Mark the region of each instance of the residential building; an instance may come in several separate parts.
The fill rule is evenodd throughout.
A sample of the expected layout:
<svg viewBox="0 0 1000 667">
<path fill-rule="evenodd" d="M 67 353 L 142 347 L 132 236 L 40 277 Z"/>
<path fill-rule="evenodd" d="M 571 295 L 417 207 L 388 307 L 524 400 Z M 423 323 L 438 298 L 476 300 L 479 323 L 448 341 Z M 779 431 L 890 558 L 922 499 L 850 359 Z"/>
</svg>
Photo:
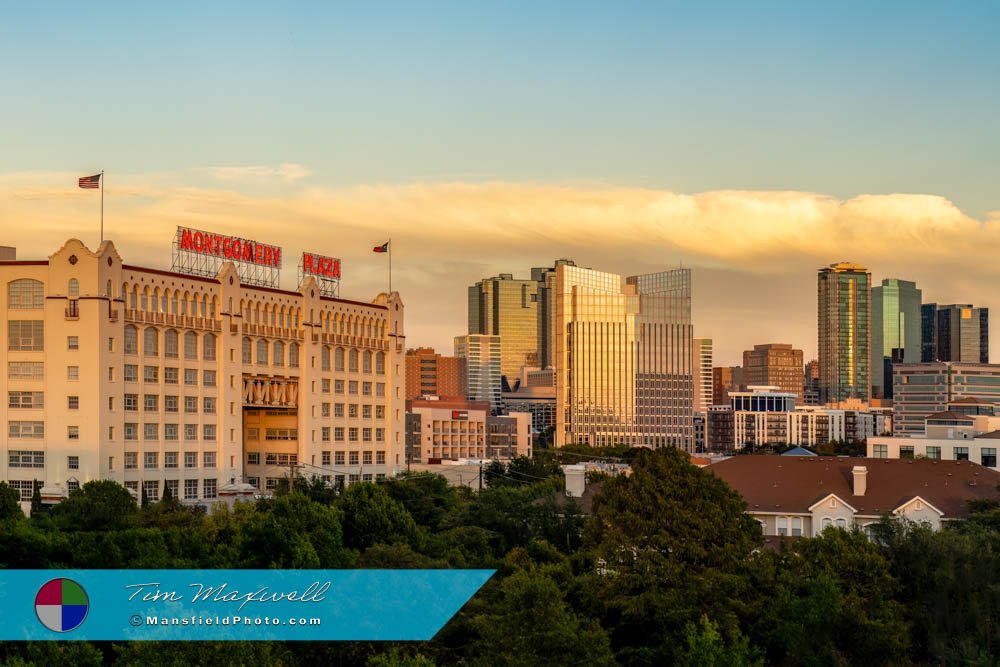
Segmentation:
<svg viewBox="0 0 1000 667">
<path fill-rule="evenodd" d="M 739 366 L 731 367 L 714 367 L 712 373 L 713 380 L 712 395 L 712 405 L 729 405 L 729 393 L 733 391 L 743 391 L 746 387 L 746 383 L 744 380 L 743 368 Z"/>
<path fill-rule="evenodd" d="M 735 427 L 733 410 L 731 406 L 727 405 L 711 405 L 705 415 L 706 425 L 706 452 L 717 453 L 732 451 L 735 447 L 734 431 Z"/>
<path fill-rule="evenodd" d="M 370 302 L 322 296 L 315 279 L 308 275 L 296 291 L 244 284 L 233 262 L 223 262 L 216 276 L 196 275 L 125 264 L 110 240 L 92 250 L 73 238 L 44 261 L 0 261 L 0 311 L 6 318 L 0 352 L 5 372 L 0 379 L 7 400 L 0 404 L 0 420 L 7 422 L 0 473 L 28 501 L 34 479 L 60 498 L 89 480 L 115 480 L 138 495 L 144 490 L 154 500 L 168 487 L 182 502 L 214 501 L 222 488 L 244 482 L 266 492 L 292 473 L 325 477 L 346 476 L 345 483 L 393 475 L 404 463 L 404 307 L 397 293 L 379 294 Z"/>
<path fill-rule="evenodd" d="M 507 460 L 520 456 L 531 456 L 531 414 L 513 413 L 503 416 L 491 415 L 492 408 L 488 402 L 430 398 L 407 401 L 407 411 L 412 417 L 412 434 L 420 433 L 418 445 L 414 436 L 410 462 L 439 463 L 444 460 L 477 459 L 500 459 Z M 419 417 L 419 427 L 415 424 Z"/>
<path fill-rule="evenodd" d="M 410 400 L 425 395 L 463 398 L 467 396 L 467 378 L 466 359 L 462 357 L 440 355 L 432 348 L 421 347 L 407 351 L 405 359 L 406 367 L 406 399 Z"/>
<path fill-rule="evenodd" d="M 713 355 L 712 338 L 693 338 L 694 358 L 694 384 L 695 388 L 694 403 L 694 412 L 705 412 L 713 400 L 713 369 L 712 365 Z"/>
<path fill-rule="evenodd" d="M 895 279 L 884 279 L 880 286 L 873 287 L 871 291 L 872 314 L 871 345 L 872 354 L 871 358 L 872 398 L 892 398 L 892 368 L 894 364 L 919 362 L 921 358 L 921 291 L 914 282 Z"/>
<path fill-rule="evenodd" d="M 867 456 L 876 459 L 928 459 L 938 461 L 969 461 L 991 469 L 997 470 L 997 451 L 1000 444 L 1000 418 L 992 413 L 993 404 L 977 404 L 974 399 L 962 399 L 954 404 L 949 405 L 949 410 L 930 415 L 925 420 L 924 434 L 905 437 L 872 437 L 867 440 Z M 969 409 L 978 414 L 963 414 L 954 410 Z M 979 414 L 981 407 L 989 408 L 986 412 Z"/>
<path fill-rule="evenodd" d="M 864 266 L 848 262 L 840 262 L 818 271 L 818 333 L 820 402 L 824 404 L 837 402 L 852 398 L 868 401 L 871 385 L 870 360 L 870 332 L 871 310 L 870 293 L 871 275 Z"/>
<path fill-rule="evenodd" d="M 946 522 L 969 516 L 969 500 L 999 499 L 1000 473 L 966 461 L 893 460 L 840 457 L 785 457 L 772 456 L 735 456 L 716 463 L 707 468 L 742 496 L 747 506 L 746 512 L 759 522 L 765 537 L 815 537 L 828 528 L 869 530 L 886 516 L 904 518 L 939 530 Z"/>
<path fill-rule="evenodd" d="M 968 304 L 946 305 L 923 304 L 921 311 L 921 361 L 926 362 L 938 361 L 989 364 L 989 308 L 978 308 Z"/>
<path fill-rule="evenodd" d="M 747 386 L 776 386 L 782 391 L 794 394 L 797 403 L 801 403 L 803 370 L 803 350 L 795 349 L 790 344 L 773 343 L 769 344 L 755 345 L 753 350 L 743 352 L 743 367 L 744 379 Z"/>
<path fill-rule="evenodd" d="M 464 360 L 466 367 L 466 375 L 467 399 L 474 401 L 486 401 L 495 415 L 503 411 L 502 396 L 502 345 L 500 336 L 469 334 L 454 338 L 455 356 Z"/>
<path fill-rule="evenodd" d="M 894 433 L 901 436 L 917 435 L 924 433 L 924 421 L 928 415 L 944 411 L 950 403 L 962 398 L 976 398 L 993 404 L 1000 403 L 1000 364 L 955 363 L 951 362 L 933 362 L 929 363 L 895 365 L 893 376 L 894 386 L 893 407 Z"/>
<path fill-rule="evenodd" d="M 585 443 L 595 446 L 624 444 L 649 447 L 678 446 L 690 450 L 694 445 L 693 416 L 694 391 L 690 285 L 690 269 L 684 269 L 629 277 L 623 282 L 620 275 L 559 264 L 554 282 L 556 309 L 554 326 L 557 411 L 555 437 L 556 447 L 571 443 Z"/>
</svg>

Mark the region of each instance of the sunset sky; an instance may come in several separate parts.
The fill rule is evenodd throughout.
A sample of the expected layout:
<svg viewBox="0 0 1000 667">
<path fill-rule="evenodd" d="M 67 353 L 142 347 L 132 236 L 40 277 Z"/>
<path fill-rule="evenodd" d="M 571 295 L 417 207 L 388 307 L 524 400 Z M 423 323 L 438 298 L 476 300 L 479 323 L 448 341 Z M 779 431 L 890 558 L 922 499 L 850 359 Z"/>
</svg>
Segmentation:
<svg viewBox="0 0 1000 667">
<path fill-rule="evenodd" d="M 294 288 L 297 256 L 305 249 L 344 258 L 343 296 L 368 300 L 386 285 L 386 259 L 370 249 L 393 237 L 393 284 L 406 302 L 408 345 L 432 345 L 450 353 L 452 336 L 465 332 L 466 285 L 506 271 L 521 276 L 560 257 L 623 274 L 693 266 L 695 335 L 715 338 L 717 363 L 739 363 L 741 351 L 759 342 L 789 342 L 816 354 L 816 269 L 842 259 L 867 264 L 877 285 L 886 276 L 916 280 L 927 302 L 971 302 L 1000 309 L 1000 161 L 1000 52 L 995 41 L 1000 5 L 986 2 L 552 3 L 171 3 L 167 4 L 38 2 L 0 7 L 0 210 L 1 244 L 17 245 L 20 258 L 45 257 L 72 235 L 97 245 L 100 193 L 76 188 L 76 178 L 106 169 L 105 230 L 128 262 L 168 267 L 173 229 L 179 224 L 246 236 L 284 246 L 283 287 Z M 993 335 L 993 361 L 1000 361 L 1000 337 Z"/>
</svg>

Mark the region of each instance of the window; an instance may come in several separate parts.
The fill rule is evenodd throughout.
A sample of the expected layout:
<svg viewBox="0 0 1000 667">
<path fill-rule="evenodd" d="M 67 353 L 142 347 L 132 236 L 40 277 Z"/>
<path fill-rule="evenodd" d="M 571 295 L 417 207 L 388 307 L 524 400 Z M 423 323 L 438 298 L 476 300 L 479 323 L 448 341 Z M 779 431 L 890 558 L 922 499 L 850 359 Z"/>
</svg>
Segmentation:
<svg viewBox="0 0 1000 667">
<path fill-rule="evenodd" d="M 926 455 L 928 459 L 936 460 L 940 460 L 941 456 L 941 446 L 928 446 L 926 450 Z"/>
<path fill-rule="evenodd" d="M 198 382 L 198 373 L 197 369 L 184 369 L 184 384 L 187 386 L 197 386 Z"/>
<path fill-rule="evenodd" d="M 124 350 L 125 354 L 138 354 L 138 333 L 136 327 L 132 325 L 126 325 L 124 329 Z"/>
<path fill-rule="evenodd" d="M 79 470 L 79 456 L 75 455 L 71 455 L 67 457 L 67 469 L 72 470 Z"/>
<path fill-rule="evenodd" d="M 67 396 L 67 410 L 79 410 L 79 396 Z"/>
<path fill-rule="evenodd" d="M 787 517 L 776 517 L 776 527 L 777 535 L 782 536 L 787 536 L 788 534 Z"/>
<path fill-rule="evenodd" d="M 873 458 L 878 459 L 884 459 L 888 458 L 888 446 L 884 445 L 874 444 L 873 447 Z"/>
<path fill-rule="evenodd" d="M 321 442 L 329 442 L 331 435 L 331 428 L 326 426 L 321 427 Z"/>
<path fill-rule="evenodd" d="M 198 398 L 193 396 L 188 396 L 184 398 L 185 413 L 198 413 Z"/>
<path fill-rule="evenodd" d="M 900 446 L 900 459 L 914 459 L 914 446 Z"/>
<path fill-rule="evenodd" d="M 248 337 L 244 337 L 242 340 L 242 361 L 244 364 L 248 364 L 252 363 L 252 340 Z"/>
<path fill-rule="evenodd" d="M 298 436 L 297 429 L 286 429 L 268 428 L 265 432 L 265 440 L 272 441 L 284 441 L 297 440 Z"/>
<path fill-rule="evenodd" d="M 321 387 L 322 393 L 330 393 L 330 379 L 322 379 L 321 382 Z"/>
<path fill-rule="evenodd" d="M 170 423 L 166 423 L 164 426 L 164 441 L 178 441 L 178 424 Z"/>
<path fill-rule="evenodd" d="M 158 456 L 158 452 L 145 452 L 143 460 L 144 460 L 144 469 L 156 469 L 159 467 Z"/>
<path fill-rule="evenodd" d="M 203 397 L 203 412 L 207 414 L 216 414 L 216 398 L 212 397 Z"/>
<path fill-rule="evenodd" d="M 79 350 L 79 336 L 67 336 L 67 349 L 71 351 Z"/>
<path fill-rule="evenodd" d="M 67 380 L 71 381 L 75 381 L 79 380 L 79 366 L 72 365 L 74 366 L 67 366 Z"/>
<path fill-rule="evenodd" d="M 345 465 L 345 452 L 341 451 L 337 451 L 335 454 L 335 465 Z"/>
<path fill-rule="evenodd" d="M 376 383 L 376 397 L 385 397 L 385 383 Z"/>
<path fill-rule="evenodd" d="M 376 440 L 378 442 L 385 442 L 385 428 L 375 428 Z"/>
<path fill-rule="evenodd" d="M 209 370 L 205 370 L 203 373 L 202 381 L 203 386 L 212 387 L 216 386 L 216 371 Z"/>
<path fill-rule="evenodd" d="M 44 422 L 40 421 L 8 421 L 8 436 L 12 439 L 40 439 L 44 437 Z"/>
<path fill-rule="evenodd" d="M 143 381 L 146 383 L 159 383 L 159 366 L 144 366 L 143 371 Z"/>
<path fill-rule="evenodd" d="M 39 409 L 44 407 L 44 392 L 12 391 L 8 393 L 8 407 L 12 409 Z"/>
<path fill-rule="evenodd" d="M 362 387 L 362 395 L 367 396 L 371 396 L 372 392 L 372 382 L 363 382 Z"/>
<path fill-rule="evenodd" d="M 359 434 L 359 429 L 355 427 L 351 427 L 348 431 L 349 437 L 349 441 L 353 442 L 357 442 Z"/>
<path fill-rule="evenodd" d="M 217 436 L 217 428 L 215 424 L 204 424 L 203 427 L 203 440 L 208 441 L 215 441 Z"/>
<path fill-rule="evenodd" d="M 159 427 L 158 423 L 144 423 L 143 428 L 143 439 L 149 441 L 157 441 L 159 438 Z"/>
<path fill-rule="evenodd" d="M 164 468 L 170 468 L 174 469 L 178 467 L 178 454 L 175 450 L 171 452 L 164 452 Z"/>
<path fill-rule="evenodd" d="M 137 464 L 138 456 L 138 452 L 124 452 L 124 466 L 126 470 L 137 469 L 138 465 Z"/>
<path fill-rule="evenodd" d="M 19 310 L 42 309 L 44 305 L 44 284 L 40 281 L 29 279 L 18 279 L 8 283 L 8 309 Z"/>
<path fill-rule="evenodd" d="M 17 380 L 40 380 L 44 378 L 44 367 L 43 362 L 8 361 L 8 379 Z"/>
<path fill-rule="evenodd" d="M 143 333 L 143 353 L 147 356 L 158 356 L 159 352 L 158 343 L 158 333 L 156 329 L 152 327 L 147 327 Z"/>
<path fill-rule="evenodd" d="M 791 536 L 796 537 L 802 536 L 802 529 L 803 521 L 801 517 L 793 517 L 791 520 Z"/>
<path fill-rule="evenodd" d="M 369 451 L 364 451 L 362 454 L 362 463 L 365 465 L 371 465 L 373 462 L 373 452 Z"/>
<path fill-rule="evenodd" d="M 833 525 L 833 520 L 829 517 L 824 517 L 821 522 L 821 530 L 824 531 Z"/>
<path fill-rule="evenodd" d="M 185 452 L 184 457 L 184 468 L 197 468 L 197 452 Z"/>
<path fill-rule="evenodd" d="M 9 450 L 8 457 L 8 468 L 27 468 L 36 469 L 45 467 L 45 451 L 23 450 Z"/>
<path fill-rule="evenodd" d="M 216 336 L 210 333 L 203 336 L 203 344 L 202 348 L 203 360 L 208 361 L 216 361 Z"/>
<path fill-rule="evenodd" d="M 362 438 L 364 442 L 372 442 L 372 429 L 367 427 L 362 429 Z"/>
<path fill-rule="evenodd" d="M 164 333 L 164 356 L 170 358 L 178 358 L 179 354 L 179 343 L 177 330 L 169 329 Z"/>
<path fill-rule="evenodd" d="M 175 385 L 178 384 L 179 376 L 179 369 L 175 367 L 164 367 L 164 384 L 171 384 Z"/>
<path fill-rule="evenodd" d="M 194 479 L 189 479 L 184 481 L 184 495 L 185 499 L 196 499 L 198 495 L 198 480 Z"/>
<path fill-rule="evenodd" d="M 184 334 L 184 353 L 185 359 L 192 360 L 197 360 L 197 334 L 193 332 L 189 331 Z"/>
<path fill-rule="evenodd" d="M 362 475 L 362 481 L 367 482 L 372 482 L 373 480 L 373 475 L 370 473 L 366 473 Z"/>
<path fill-rule="evenodd" d="M 145 394 L 143 397 L 143 407 L 144 411 L 158 411 L 158 400 L 159 396 L 154 394 Z"/>
<path fill-rule="evenodd" d="M 325 417 L 329 417 L 331 413 L 330 410 L 330 403 L 325 402 L 321 404 L 321 416 Z"/>
<path fill-rule="evenodd" d="M 360 482 L 361 476 L 358 474 L 350 474 L 348 478 L 349 479 L 349 483 L 352 484 Z"/>
<path fill-rule="evenodd" d="M 344 380 L 334 380 L 334 393 L 342 395 L 344 394 Z"/>
<path fill-rule="evenodd" d="M 351 372 L 357 372 L 359 367 L 358 360 L 359 354 L 357 349 L 351 349 L 348 356 L 348 370 Z"/>
<path fill-rule="evenodd" d="M 376 374 L 383 375 L 385 374 L 385 357 L 384 353 L 380 351 L 376 353 L 375 358 L 375 364 Z"/>
<path fill-rule="evenodd" d="M 260 465 L 260 452 L 247 452 L 247 465 Z"/>
<path fill-rule="evenodd" d="M 969 460 L 969 455 L 967 447 L 954 447 L 954 456 L 955 460 L 960 461 L 965 461 Z"/>
<path fill-rule="evenodd" d="M 344 427 L 335 427 L 334 432 L 334 438 L 336 442 L 343 442 L 345 439 L 345 431 Z"/>
<path fill-rule="evenodd" d="M 266 339 L 258 339 L 256 346 L 256 363 L 260 365 L 266 365 L 268 362 L 268 345 Z"/>
<path fill-rule="evenodd" d="M 127 441 L 133 441 L 138 440 L 138 423 L 124 423 L 124 439 Z"/>
<path fill-rule="evenodd" d="M 247 441 L 259 441 L 259 429 L 256 427 L 247 427 Z"/>
<path fill-rule="evenodd" d="M 348 393 L 352 395 L 358 395 L 358 385 L 359 385 L 358 381 L 350 381 L 348 387 Z"/>
<path fill-rule="evenodd" d="M 366 350 L 362 357 L 362 372 L 369 375 L 372 371 L 372 355 L 371 351 Z"/>
<path fill-rule="evenodd" d="M 345 371 L 345 352 L 344 348 L 337 347 L 334 351 L 334 369 L 337 371 Z"/>
<path fill-rule="evenodd" d="M 149 501 L 159 501 L 159 482 L 154 480 L 155 481 L 143 481 L 143 489 Z"/>
<path fill-rule="evenodd" d="M 170 490 L 171 496 L 175 499 L 179 497 L 178 494 L 178 480 L 166 480 L 164 483 L 166 488 Z"/>
<path fill-rule="evenodd" d="M 67 440 L 79 440 L 80 435 L 79 432 L 79 426 L 71 425 L 67 427 Z"/>
<path fill-rule="evenodd" d="M 197 424 L 184 424 L 184 439 L 187 441 L 193 441 L 197 440 Z"/>
<path fill-rule="evenodd" d="M 216 452 L 203 452 L 203 467 L 207 469 L 212 469 L 216 467 Z"/>
<path fill-rule="evenodd" d="M 178 405 L 179 397 L 175 395 L 168 395 L 164 397 L 164 411 L 170 413 L 178 413 Z"/>
<path fill-rule="evenodd" d="M 997 459 L 996 448 L 983 448 L 981 451 L 981 466 L 995 468 L 997 467 Z"/>
<path fill-rule="evenodd" d="M 289 344 L 288 357 L 288 366 L 294 368 L 299 366 L 299 347 L 297 343 L 293 342 Z"/>
<path fill-rule="evenodd" d="M 330 358 L 330 347 L 324 346 L 321 350 L 321 371 L 328 371 L 331 369 Z"/>
<path fill-rule="evenodd" d="M 375 419 L 383 419 L 385 415 L 385 407 L 381 405 L 377 405 L 375 408 Z"/>
<path fill-rule="evenodd" d="M 349 451 L 349 461 L 351 465 L 359 465 L 359 451 Z"/>
<path fill-rule="evenodd" d="M 284 344 L 280 341 L 275 341 L 273 348 L 272 358 L 274 366 L 284 366 Z"/>
</svg>

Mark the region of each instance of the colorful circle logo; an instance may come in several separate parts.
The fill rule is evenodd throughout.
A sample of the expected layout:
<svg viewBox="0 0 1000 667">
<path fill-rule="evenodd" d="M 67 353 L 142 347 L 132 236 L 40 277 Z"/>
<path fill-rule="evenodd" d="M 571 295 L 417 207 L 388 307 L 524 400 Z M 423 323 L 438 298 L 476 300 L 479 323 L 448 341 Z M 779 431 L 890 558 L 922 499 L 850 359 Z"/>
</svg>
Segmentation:
<svg viewBox="0 0 1000 667">
<path fill-rule="evenodd" d="M 40 622 L 47 628 L 56 632 L 68 632 L 74 630 L 84 622 L 89 610 L 89 599 L 85 590 L 76 582 L 67 578 L 57 578 L 49 581 L 40 588 L 35 599 L 35 611 Z"/>
</svg>

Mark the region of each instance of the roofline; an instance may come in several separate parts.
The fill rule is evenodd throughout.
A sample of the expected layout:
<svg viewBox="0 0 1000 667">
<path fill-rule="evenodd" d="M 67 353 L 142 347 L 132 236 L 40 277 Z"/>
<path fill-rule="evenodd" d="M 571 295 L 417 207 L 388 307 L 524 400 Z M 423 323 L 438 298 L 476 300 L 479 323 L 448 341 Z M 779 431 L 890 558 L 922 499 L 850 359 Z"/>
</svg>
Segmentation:
<svg viewBox="0 0 1000 667">
<path fill-rule="evenodd" d="M 893 509 L 892 513 L 898 515 L 901 509 L 917 500 L 919 500 L 938 513 L 939 517 L 943 517 L 945 514 L 935 506 L 919 495 L 915 495 L 910 499 Z"/>
<path fill-rule="evenodd" d="M 0 266 L 15 266 L 19 265 L 24 266 L 47 266 L 50 262 L 47 260 L 0 260 Z"/>
<path fill-rule="evenodd" d="M 204 282 L 219 283 L 218 278 L 212 278 L 190 274 L 183 273 L 133 265 L 122 264 L 122 270 L 127 271 L 136 271 L 155 274 L 157 275 L 174 276 L 184 279 L 191 279 Z"/>
<path fill-rule="evenodd" d="M 820 504 L 824 501 L 832 496 L 839 500 L 846 506 L 852 510 L 856 515 L 859 510 L 852 506 L 835 493 L 831 492 L 825 496 L 821 498 L 807 508 L 811 512 L 816 506 Z"/>
</svg>

